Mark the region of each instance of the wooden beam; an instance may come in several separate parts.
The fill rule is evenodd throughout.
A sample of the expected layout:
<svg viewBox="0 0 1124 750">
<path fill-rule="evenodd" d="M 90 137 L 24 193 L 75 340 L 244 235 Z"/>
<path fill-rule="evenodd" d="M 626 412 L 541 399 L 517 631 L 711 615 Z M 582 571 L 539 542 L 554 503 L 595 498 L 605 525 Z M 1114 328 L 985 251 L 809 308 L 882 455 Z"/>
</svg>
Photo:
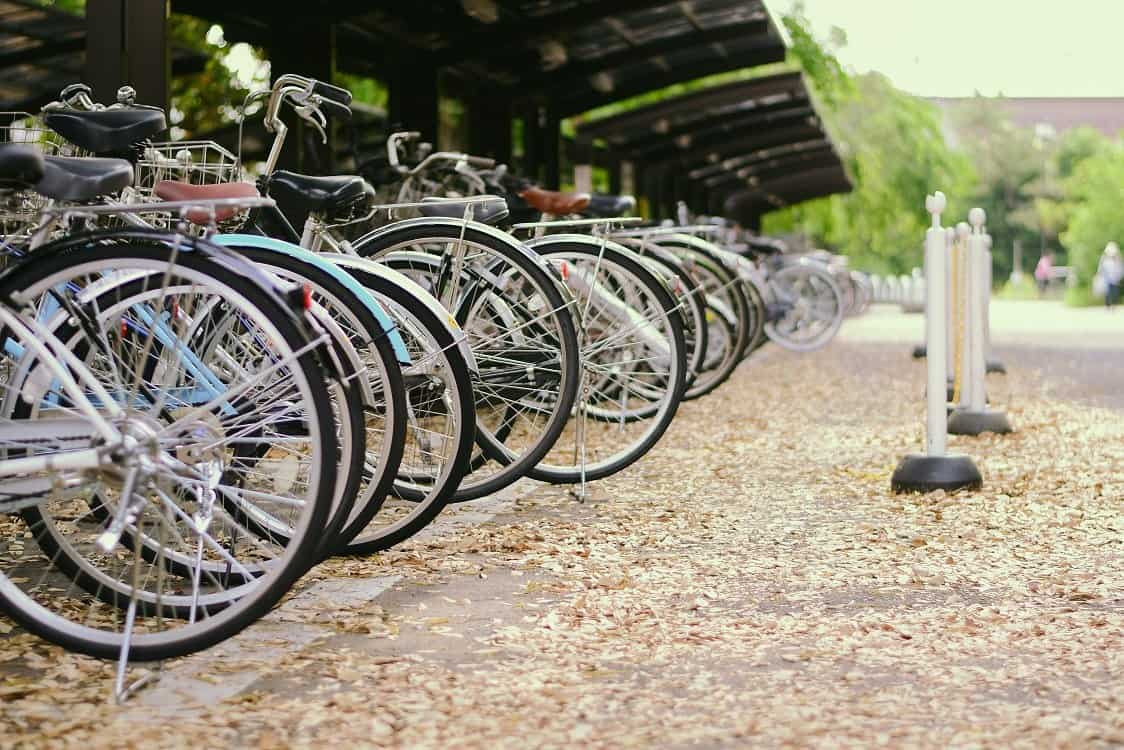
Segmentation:
<svg viewBox="0 0 1124 750">
<path fill-rule="evenodd" d="M 720 163 L 762 150 L 826 137 L 820 128 L 808 125 L 799 120 L 797 126 L 786 128 L 781 127 L 768 129 L 760 132 L 750 131 L 746 134 L 730 138 L 712 147 L 690 149 L 662 159 L 650 159 L 655 163 L 671 163 L 686 171 L 707 170 L 720 171 Z"/>
<path fill-rule="evenodd" d="M 45 59 L 60 55 L 73 54 L 85 50 L 87 42 L 83 36 L 65 38 L 52 42 L 43 42 L 5 53 L 0 55 L 0 68 L 9 68 L 26 64 L 35 64 Z"/>
<path fill-rule="evenodd" d="M 691 65 L 679 66 L 669 70 L 618 83 L 611 92 L 596 92 L 590 88 L 575 96 L 565 97 L 565 92 L 555 89 L 553 94 L 559 97 L 557 105 L 560 116 L 566 117 L 578 114 L 611 102 L 714 74 L 783 61 L 785 54 L 783 43 L 778 39 L 770 39 L 768 43 L 761 43 L 730 57 L 717 57 Z"/>
<path fill-rule="evenodd" d="M 675 3 L 649 0 L 599 0 L 575 7 L 563 5 L 561 10 L 535 17 L 497 23 L 480 31 L 462 34 L 459 39 L 435 55 L 434 62 L 439 66 L 453 65 L 468 60 L 486 60 L 509 55 L 513 44 L 524 46 L 528 40 L 545 35 L 556 36 L 578 28 L 602 21 L 606 18 Z"/>
<path fill-rule="evenodd" d="M 582 87 L 589 88 L 591 77 L 641 60 L 657 58 L 694 48 L 698 48 L 765 35 L 769 29 L 768 21 L 760 19 L 703 31 L 656 39 L 649 43 L 627 48 L 596 57 L 572 60 L 566 65 L 551 71 L 541 72 L 521 80 L 519 86 L 524 89 L 560 91 L 567 91 Z"/>
<path fill-rule="evenodd" d="M 743 137 L 747 133 L 757 135 L 772 134 L 785 130 L 819 126 L 815 118 L 815 110 L 808 106 L 769 112 L 754 110 L 753 115 L 745 114 L 735 118 L 716 117 L 697 124 L 695 130 L 683 129 L 674 136 L 654 134 L 640 141 L 620 146 L 609 144 L 610 148 L 636 160 L 675 160 L 686 155 L 704 155 L 716 151 L 722 154 L 725 145 Z M 686 148 L 680 146 L 678 140 L 682 136 L 690 136 L 690 143 Z"/>
<path fill-rule="evenodd" d="M 724 84 L 681 95 L 615 115 L 585 123 L 579 128 L 580 132 L 596 138 L 607 138 L 620 134 L 646 130 L 652 122 L 663 119 L 669 119 L 685 112 L 701 113 L 711 109 L 752 100 L 758 100 L 789 92 L 798 100 L 807 100 L 808 92 L 800 73 L 792 72 Z"/>
<path fill-rule="evenodd" d="M 767 161 L 749 177 L 742 177 L 732 172 L 722 176 L 721 179 L 706 180 L 705 183 L 709 189 L 720 189 L 726 185 L 748 186 L 751 178 L 757 181 L 757 187 L 750 186 L 749 189 L 764 192 L 771 190 L 771 183 L 794 174 L 814 170 L 832 168 L 842 170 L 842 166 L 837 156 L 830 151 L 824 152 L 798 154 L 783 158 Z"/>
</svg>

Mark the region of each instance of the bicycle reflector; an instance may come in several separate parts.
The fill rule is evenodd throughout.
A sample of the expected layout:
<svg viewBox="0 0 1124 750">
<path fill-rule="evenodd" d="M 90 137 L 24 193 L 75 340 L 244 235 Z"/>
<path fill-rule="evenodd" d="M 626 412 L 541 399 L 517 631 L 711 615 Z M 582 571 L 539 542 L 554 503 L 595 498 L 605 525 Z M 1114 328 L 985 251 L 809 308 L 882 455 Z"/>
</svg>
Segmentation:
<svg viewBox="0 0 1124 750">
<path fill-rule="evenodd" d="M 307 284 L 293 286 L 286 294 L 291 305 L 304 311 L 310 310 L 312 306 L 313 298 L 311 285 Z"/>
</svg>

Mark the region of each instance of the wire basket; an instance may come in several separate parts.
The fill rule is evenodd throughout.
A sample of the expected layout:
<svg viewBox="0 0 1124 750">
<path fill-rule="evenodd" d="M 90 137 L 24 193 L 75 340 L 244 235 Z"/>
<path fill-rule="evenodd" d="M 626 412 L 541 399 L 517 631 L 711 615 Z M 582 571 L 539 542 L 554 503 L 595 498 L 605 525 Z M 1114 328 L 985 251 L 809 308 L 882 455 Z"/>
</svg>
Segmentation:
<svg viewBox="0 0 1124 750">
<path fill-rule="evenodd" d="M 240 178 L 240 172 L 237 157 L 229 151 L 213 141 L 179 141 L 173 142 L 154 143 L 145 147 L 137 164 L 137 172 L 134 187 L 136 192 L 146 197 L 152 197 L 152 191 L 157 183 L 168 180 L 199 185 L 230 183 Z"/>
<path fill-rule="evenodd" d="M 156 201 L 163 200 L 153 192 L 160 182 L 171 181 L 199 185 L 231 183 L 241 178 L 241 171 L 238 159 L 233 153 L 213 141 L 174 141 L 154 143 L 145 146 L 137 162 L 134 184 L 129 192 L 130 200 Z M 155 226 L 166 228 L 179 224 L 178 219 L 166 214 L 141 214 L 145 220 Z M 234 230 L 245 220 L 245 212 L 240 212 L 233 217 L 219 224 L 225 230 Z"/>
<path fill-rule="evenodd" d="M 38 149 L 46 155 L 63 156 L 80 156 L 89 155 L 84 150 L 70 143 L 43 125 L 40 118 L 25 112 L 0 112 L 0 144 L 19 144 Z M 0 232 L 4 239 L 4 244 L 0 251 L 0 255 L 6 255 L 13 247 L 22 244 L 22 240 L 30 236 L 39 215 L 48 200 L 33 191 L 14 191 L 0 197 Z"/>
<path fill-rule="evenodd" d="M 45 126 L 40 118 L 25 112 L 0 112 L 0 143 L 16 143 L 31 146 L 40 150 L 46 155 L 61 156 L 89 156 L 88 152 L 68 142 L 64 138 Z"/>
</svg>

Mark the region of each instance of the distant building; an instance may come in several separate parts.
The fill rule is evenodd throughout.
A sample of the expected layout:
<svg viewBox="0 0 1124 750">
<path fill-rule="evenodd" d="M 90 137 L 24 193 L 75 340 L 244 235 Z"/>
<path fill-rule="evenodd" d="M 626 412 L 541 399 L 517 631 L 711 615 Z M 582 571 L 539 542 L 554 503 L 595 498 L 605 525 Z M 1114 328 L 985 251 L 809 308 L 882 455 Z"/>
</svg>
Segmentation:
<svg viewBox="0 0 1124 750">
<path fill-rule="evenodd" d="M 1039 131 L 1048 128 L 1058 134 L 1083 126 L 1093 127 L 1109 137 L 1117 137 L 1124 129 L 1124 98 L 1096 97 L 1029 97 L 1025 98 L 1004 98 L 1000 100 L 1016 125 Z M 930 100 L 946 111 L 954 109 L 958 104 L 972 100 L 971 98 L 931 98 Z"/>
</svg>

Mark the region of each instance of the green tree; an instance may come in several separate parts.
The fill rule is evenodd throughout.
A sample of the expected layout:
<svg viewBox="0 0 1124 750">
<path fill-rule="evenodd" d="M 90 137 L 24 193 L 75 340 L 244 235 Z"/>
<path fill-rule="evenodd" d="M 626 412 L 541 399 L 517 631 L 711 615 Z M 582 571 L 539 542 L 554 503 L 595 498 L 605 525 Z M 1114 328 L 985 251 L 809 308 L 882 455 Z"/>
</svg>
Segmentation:
<svg viewBox="0 0 1124 750">
<path fill-rule="evenodd" d="M 1069 260 L 1076 270 L 1080 285 L 1087 287 L 1095 274 L 1100 256 L 1108 241 L 1124 242 L 1124 168 L 1124 146 L 1117 143 L 1100 148 L 1095 154 L 1079 162 L 1065 187 L 1071 210 L 1068 226 L 1060 238 L 1069 252 Z"/>
<path fill-rule="evenodd" d="M 171 111 L 168 118 L 176 129 L 175 136 L 186 138 L 196 137 L 219 129 L 237 121 L 243 99 L 250 91 L 268 87 L 269 66 L 260 50 L 244 43 L 230 44 L 226 41 L 221 27 L 201 19 L 181 14 L 171 14 L 168 28 L 169 41 L 178 48 L 193 50 L 207 57 L 203 70 L 195 74 L 174 77 L 171 83 Z"/>
<path fill-rule="evenodd" d="M 801 232 L 816 242 L 848 255 L 856 267 L 881 272 L 903 273 L 922 262 L 924 232 L 929 223 L 923 207 L 926 194 L 939 188 L 952 199 L 948 217 L 963 215 L 966 205 L 962 199 L 974 183 L 974 173 L 967 159 L 948 145 L 943 132 L 940 112 L 932 104 L 894 88 L 885 76 L 875 73 L 854 77 L 848 74 L 835 57 L 846 36 L 836 31 L 826 43 L 815 39 L 800 8 L 783 20 L 793 43 L 789 59 L 804 71 L 815 95 L 825 127 L 833 139 L 854 185 L 853 192 L 809 202 L 769 214 L 763 224 L 767 233 Z"/>
</svg>

